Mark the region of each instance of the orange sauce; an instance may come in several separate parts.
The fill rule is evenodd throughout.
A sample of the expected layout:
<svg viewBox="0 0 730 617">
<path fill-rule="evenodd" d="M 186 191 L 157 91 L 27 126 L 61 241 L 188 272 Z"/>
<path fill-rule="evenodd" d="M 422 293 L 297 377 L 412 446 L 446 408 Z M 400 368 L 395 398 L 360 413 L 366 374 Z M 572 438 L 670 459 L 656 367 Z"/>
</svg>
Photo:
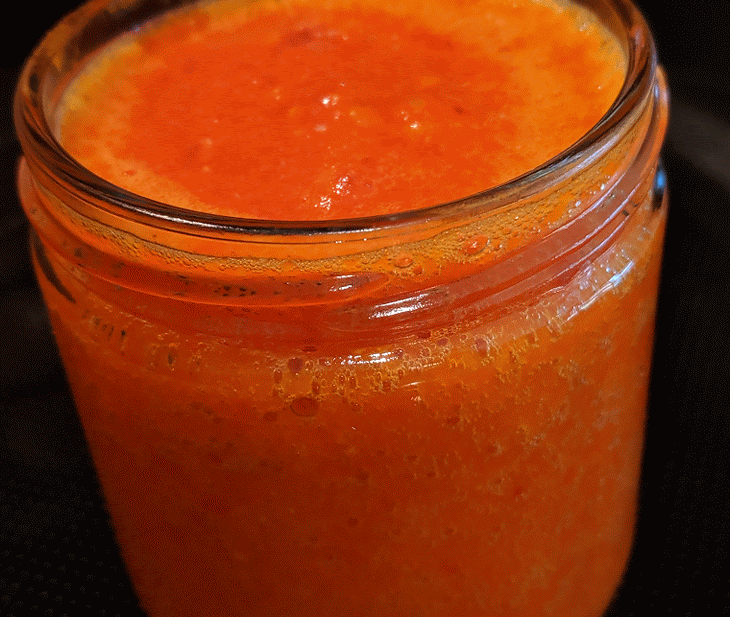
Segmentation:
<svg viewBox="0 0 730 617">
<path fill-rule="evenodd" d="M 192 283 L 204 268 L 131 241 L 107 262 L 90 258 L 93 247 L 112 246 L 116 236 L 78 225 L 74 242 L 55 240 L 51 217 L 38 223 L 47 249 L 35 248 L 39 279 L 129 573 L 150 617 L 253 616 L 377 617 L 599 617 L 619 580 L 631 549 L 664 218 L 651 215 L 647 181 L 626 206 L 627 224 L 608 247 L 548 290 L 468 317 L 413 302 L 412 325 L 362 338 L 346 329 L 371 305 L 420 285 L 450 293 L 448 265 L 429 283 L 416 253 L 395 257 L 387 286 L 326 294 L 315 286 L 342 284 L 327 261 L 305 253 L 283 274 L 265 262 L 252 273 L 220 269 L 215 301 L 198 301 Z M 566 3 L 539 1 L 306 0 L 301 2 L 246 4 L 214 3 L 166 17 L 114 42 L 70 86 L 57 122 L 62 145 L 93 172 L 133 192 L 186 208 L 241 217 L 292 220 L 336 219 L 402 211 L 457 199 L 510 180 L 567 149 L 603 116 L 621 85 L 625 61 L 616 42 L 586 13 Z M 474 272 L 496 247 L 496 236 L 465 238 L 459 259 Z M 145 292 L 144 255 L 170 268 L 169 286 Z M 23 167 L 20 194 L 31 217 L 41 206 Z M 284 289 L 289 305 L 259 299 Z M 301 265 L 301 292 L 287 277 Z M 251 274 L 260 295 L 236 281 Z M 98 279 L 77 274 L 87 267 L 105 271 Z M 381 267 L 363 259 L 363 273 Z"/>
<path fill-rule="evenodd" d="M 515 178 L 563 151 L 587 132 L 609 108 L 622 84 L 625 60 L 618 45 L 586 11 L 556 3 L 482 1 L 465 5 L 447 0 L 433 3 L 335 0 L 243 5 L 216 4 L 169 17 L 119 41 L 114 49 L 92 64 L 69 92 L 61 122 L 61 140 L 70 153 L 98 175 L 141 195 L 173 204 L 232 216 L 292 220 L 351 218 L 421 208 L 465 197 Z"/>
</svg>

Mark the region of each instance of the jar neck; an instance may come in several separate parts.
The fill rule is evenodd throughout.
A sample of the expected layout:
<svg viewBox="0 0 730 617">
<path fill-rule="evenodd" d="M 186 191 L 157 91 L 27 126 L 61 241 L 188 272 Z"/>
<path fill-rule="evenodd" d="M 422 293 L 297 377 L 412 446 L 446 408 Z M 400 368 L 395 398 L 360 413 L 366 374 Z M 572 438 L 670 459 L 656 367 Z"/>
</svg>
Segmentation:
<svg viewBox="0 0 730 617">
<path fill-rule="evenodd" d="M 143 238 L 117 221 L 105 219 L 91 197 L 78 194 L 41 169 L 24 166 L 21 172 L 22 195 L 45 245 L 51 247 L 69 270 L 82 271 L 87 286 L 106 296 L 115 289 L 170 301 L 229 307 L 231 311 L 241 310 L 285 336 L 310 338 L 317 327 L 350 338 L 355 331 L 365 338 L 384 332 L 431 330 L 478 315 L 498 314 L 504 307 L 533 302 L 548 290 L 561 287 L 610 247 L 652 190 L 652 180 L 667 121 L 666 89 L 662 72 L 627 121 L 555 177 L 548 176 L 525 196 L 501 207 L 470 211 L 419 225 L 408 223 L 377 229 L 314 235 L 287 242 L 287 236 L 232 238 L 191 238 L 163 230 L 156 239 Z"/>
<path fill-rule="evenodd" d="M 411 328 L 419 321 L 434 323 L 499 307 L 560 284 L 605 249 L 629 222 L 632 204 L 644 201 L 635 195 L 647 191 L 666 126 L 666 89 L 661 71 L 657 73 L 653 43 L 640 14 L 625 0 L 586 1 L 625 42 L 627 50 L 627 80 L 618 100 L 595 129 L 562 155 L 510 183 L 460 201 L 404 214 L 346 221 L 292 224 L 272 221 L 244 221 L 179 210 L 130 194 L 94 176 L 66 154 L 51 133 L 51 119 L 66 84 L 89 50 L 100 44 L 99 20 L 111 20 L 102 3 L 89 5 L 51 32 L 24 70 L 16 96 L 15 119 L 26 162 L 21 173 L 22 198 L 44 244 L 66 263 L 68 271 L 83 272 L 84 279 L 108 290 L 118 288 L 152 297 L 251 310 L 270 322 L 312 320 L 326 313 L 331 327 L 339 330 Z M 124 15 L 104 32 L 123 31 L 139 16 L 144 4 L 159 12 L 164 2 L 125 2 Z"/>
</svg>

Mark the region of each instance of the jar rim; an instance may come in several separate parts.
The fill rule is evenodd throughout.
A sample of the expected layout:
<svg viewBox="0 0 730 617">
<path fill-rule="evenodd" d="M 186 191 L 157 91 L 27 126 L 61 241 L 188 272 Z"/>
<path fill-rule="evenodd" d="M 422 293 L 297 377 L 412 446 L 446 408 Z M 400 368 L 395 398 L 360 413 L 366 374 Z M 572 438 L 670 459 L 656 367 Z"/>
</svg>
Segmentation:
<svg viewBox="0 0 730 617">
<path fill-rule="evenodd" d="M 426 222 L 437 222 L 489 211 L 524 198 L 551 181 L 557 182 L 616 131 L 648 95 L 654 81 L 657 63 L 654 42 L 646 21 L 630 0 L 572 0 L 592 11 L 619 35 L 623 34 L 627 64 L 625 78 L 617 97 L 599 121 L 578 140 L 557 155 L 519 176 L 475 194 L 447 202 L 393 213 L 350 218 L 309 221 L 305 220 L 255 219 L 211 214 L 174 206 L 130 192 L 94 174 L 66 152 L 51 129 L 44 103 L 48 86 L 42 80 L 58 67 L 53 58 L 82 26 L 90 21 L 107 2 L 102 0 L 84 5 L 57 23 L 41 40 L 25 64 L 15 92 L 14 121 L 24 154 L 32 167 L 49 170 L 71 190 L 91 197 L 96 204 L 123 218 L 133 219 L 135 223 L 198 235 L 239 235 L 300 237 L 379 230 Z M 169 7 L 169 1 L 159 4 Z"/>
</svg>

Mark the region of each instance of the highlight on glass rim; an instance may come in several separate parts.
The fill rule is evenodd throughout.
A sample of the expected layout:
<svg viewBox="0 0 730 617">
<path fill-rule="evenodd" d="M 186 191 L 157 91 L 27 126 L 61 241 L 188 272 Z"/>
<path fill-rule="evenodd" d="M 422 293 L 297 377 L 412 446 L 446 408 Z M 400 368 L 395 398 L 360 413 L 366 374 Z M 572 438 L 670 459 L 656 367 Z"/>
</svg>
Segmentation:
<svg viewBox="0 0 730 617">
<path fill-rule="evenodd" d="M 17 188 L 31 227 L 33 263 L 124 561 L 141 606 L 151 617 L 262 616 L 601 617 L 620 581 L 633 541 L 666 207 L 658 156 L 667 127 L 667 88 L 646 23 L 628 0 L 215 0 L 203 1 L 98 0 L 77 8 L 45 36 L 26 63 L 15 94 L 15 125 L 23 150 Z"/>
</svg>

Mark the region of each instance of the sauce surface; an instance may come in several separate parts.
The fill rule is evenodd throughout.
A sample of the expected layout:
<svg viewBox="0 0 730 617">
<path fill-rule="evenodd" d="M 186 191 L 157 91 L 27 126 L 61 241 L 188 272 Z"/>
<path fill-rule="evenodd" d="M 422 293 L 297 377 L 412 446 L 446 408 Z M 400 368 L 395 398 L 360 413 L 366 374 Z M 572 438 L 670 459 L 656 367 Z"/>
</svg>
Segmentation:
<svg viewBox="0 0 730 617">
<path fill-rule="evenodd" d="M 431 2 L 376 0 L 297 0 L 289 2 L 211 3 L 164 17 L 115 42 L 82 72 L 69 89 L 58 126 L 63 147 L 94 173 L 132 192 L 181 207 L 245 218 L 300 220 L 352 218 L 421 208 L 465 197 L 515 178 L 563 151 L 593 127 L 614 100 L 622 84 L 626 64 L 618 43 L 584 10 L 559 2 L 483 0 L 463 6 L 455 0 Z"/>
</svg>

